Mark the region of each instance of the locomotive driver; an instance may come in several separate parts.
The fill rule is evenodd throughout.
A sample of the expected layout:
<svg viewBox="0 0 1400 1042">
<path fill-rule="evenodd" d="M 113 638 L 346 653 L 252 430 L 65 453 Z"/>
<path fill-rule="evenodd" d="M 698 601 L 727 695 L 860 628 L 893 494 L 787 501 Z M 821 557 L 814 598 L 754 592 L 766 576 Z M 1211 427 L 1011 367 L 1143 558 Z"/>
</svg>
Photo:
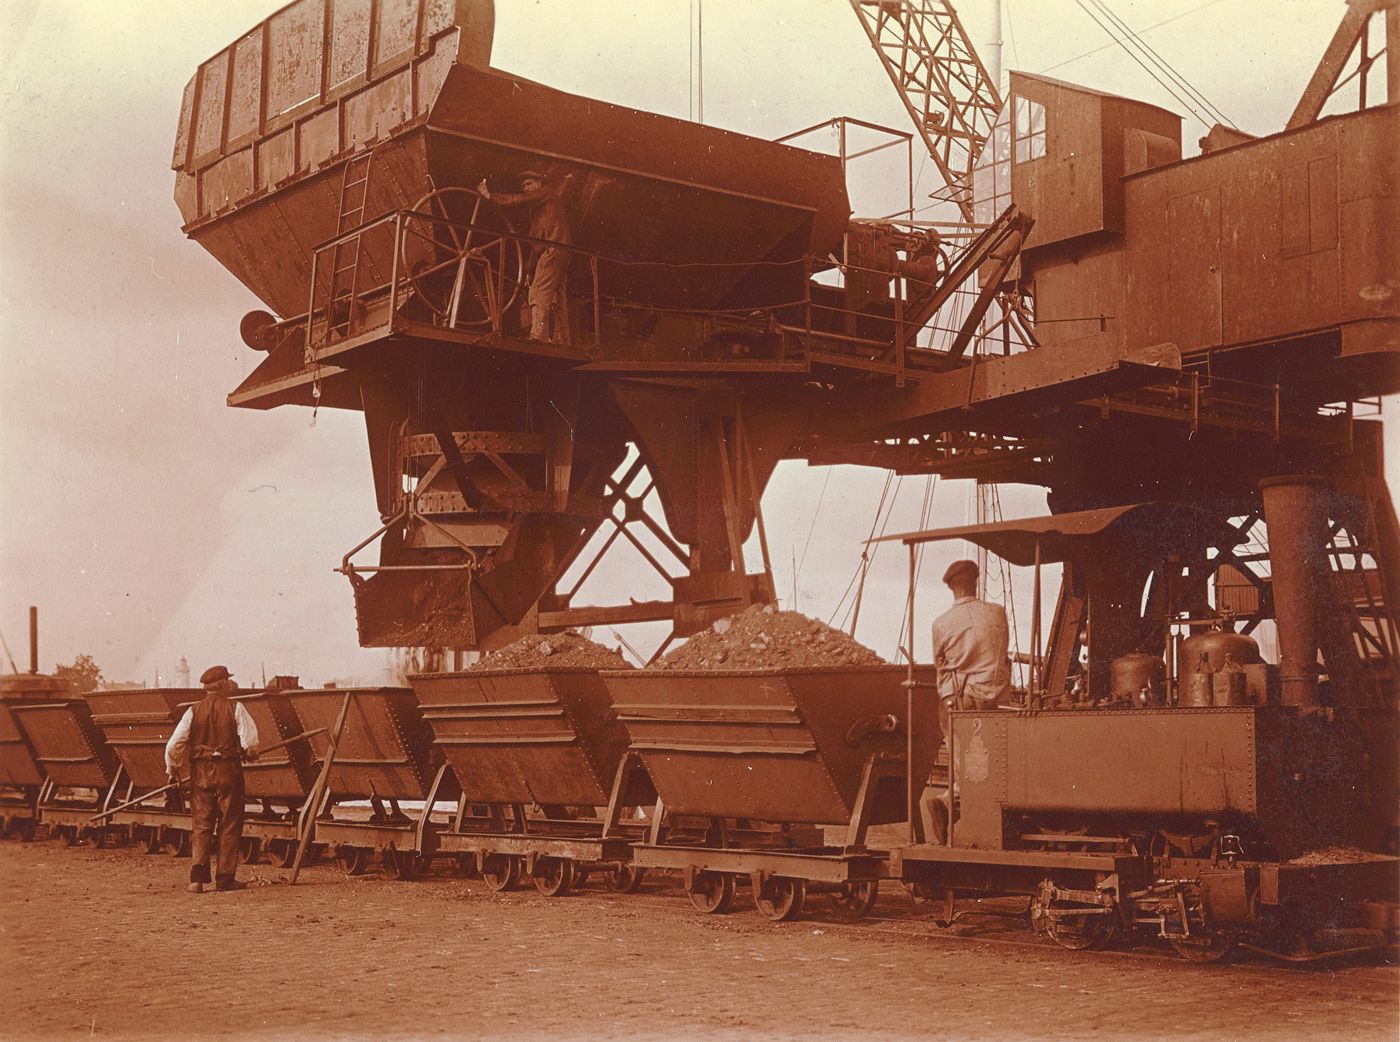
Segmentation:
<svg viewBox="0 0 1400 1042">
<path fill-rule="evenodd" d="M 977 564 L 970 560 L 957 560 L 949 566 L 942 578 L 954 597 L 954 604 L 935 620 L 932 627 L 934 661 L 938 671 L 938 691 L 943 706 L 954 709 L 990 708 L 1008 701 L 1010 694 L 1009 627 L 1004 607 L 979 599 L 976 595 L 979 572 Z"/>
<path fill-rule="evenodd" d="M 210 881 L 210 858 L 217 827 L 218 843 L 215 889 L 221 891 L 239 889 L 242 885 L 235 880 L 243 829 L 244 807 L 243 759 L 256 760 L 257 728 L 248 711 L 229 697 L 238 688 L 225 665 L 215 665 L 200 676 L 206 695 L 183 714 L 164 751 L 169 781 L 178 784 L 183 768 L 188 774 L 192 818 L 190 892 L 201 893 Z"/>
</svg>

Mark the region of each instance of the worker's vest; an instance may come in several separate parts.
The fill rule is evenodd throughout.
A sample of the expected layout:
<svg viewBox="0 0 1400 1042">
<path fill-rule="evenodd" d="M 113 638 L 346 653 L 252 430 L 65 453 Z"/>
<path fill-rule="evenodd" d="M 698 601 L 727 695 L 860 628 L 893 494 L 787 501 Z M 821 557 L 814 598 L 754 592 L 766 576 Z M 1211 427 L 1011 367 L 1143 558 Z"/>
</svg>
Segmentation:
<svg viewBox="0 0 1400 1042">
<path fill-rule="evenodd" d="M 240 763 L 241 747 L 233 703 L 224 694 L 208 694 L 193 706 L 189 738 L 189 753 L 191 762 L 222 759 Z"/>
</svg>

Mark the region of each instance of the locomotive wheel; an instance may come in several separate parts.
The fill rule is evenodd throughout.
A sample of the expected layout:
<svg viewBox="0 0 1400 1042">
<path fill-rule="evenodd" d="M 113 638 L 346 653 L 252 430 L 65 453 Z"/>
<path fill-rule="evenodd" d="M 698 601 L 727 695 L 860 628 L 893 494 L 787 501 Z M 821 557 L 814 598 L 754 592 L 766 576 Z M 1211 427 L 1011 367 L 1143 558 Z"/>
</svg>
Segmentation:
<svg viewBox="0 0 1400 1042">
<path fill-rule="evenodd" d="M 1049 919 L 1045 931 L 1056 943 L 1067 950 L 1078 951 L 1096 949 L 1107 945 L 1116 933 L 1116 921 L 1107 916 L 1093 915 Z"/>
<path fill-rule="evenodd" d="M 800 915 L 805 901 L 806 891 L 805 881 L 788 877 L 772 877 L 765 882 L 754 887 L 754 898 L 756 907 L 760 913 L 772 921 L 790 921 Z"/>
<path fill-rule="evenodd" d="M 735 899 L 736 887 L 734 878 L 731 874 L 705 871 L 695 873 L 692 887 L 688 892 L 689 899 L 694 907 L 707 914 L 727 914 L 731 909 Z"/>
<path fill-rule="evenodd" d="M 256 864 L 261 860 L 262 848 L 262 842 L 256 837 L 244 837 L 240 843 L 239 858 L 241 864 Z"/>
<path fill-rule="evenodd" d="M 1193 945 L 1175 941 L 1169 942 L 1175 951 L 1184 959 L 1191 962 L 1206 964 L 1218 962 L 1230 955 L 1235 945 L 1236 937 L 1231 933 L 1220 931 L 1212 931 L 1208 936 L 1208 942 L 1203 945 Z"/>
<path fill-rule="evenodd" d="M 167 827 L 161 830 L 160 837 L 160 849 L 167 854 L 174 857 L 188 857 L 190 853 L 190 834 L 183 830 Z"/>
<path fill-rule="evenodd" d="M 368 868 L 370 853 L 369 848 L 344 846 L 337 850 L 337 860 L 344 871 L 348 874 L 354 876 L 362 875 Z"/>
<path fill-rule="evenodd" d="M 549 897 L 566 896 L 573 888 L 576 881 L 576 874 L 574 864 L 570 858 L 539 858 L 536 864 L 533 879 L 536 889 L 542 894 Z"/>
<path fill-rule="evenodd" d="M 878 880 L 846 881 L 840 890 L 831 895 L 833 909 L 841 919 L 853 922 L 864 918 L 875 906 L 878 895 Z"/>
<path fill-rule="evenodd" d="M 611 889 L 617 892 L 629 894 L 636 893 L 643 882 L 645 870 L 634 866 L 626 865 L 618 868 L 605 870 L 604 877 Z"/>
<path fill-rule="evenodd" d="M 520 863 L 517 858 L 500 854 L 489 854 L 485 857 L 481 872 L 482 878 L 493 891 L 502 892 L 514 889 L 519 881 L 521 872 Z"/>
</svg>

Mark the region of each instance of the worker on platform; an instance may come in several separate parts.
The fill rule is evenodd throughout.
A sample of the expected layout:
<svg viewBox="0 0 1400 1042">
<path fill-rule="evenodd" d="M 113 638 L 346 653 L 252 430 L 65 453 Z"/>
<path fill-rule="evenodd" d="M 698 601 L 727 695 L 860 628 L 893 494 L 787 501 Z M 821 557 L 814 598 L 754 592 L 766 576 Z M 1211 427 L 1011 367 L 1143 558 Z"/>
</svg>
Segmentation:
<svg viewBox="0 0 1400 1042">
<path fill-rule="evenodd" d="M 214 881 L 216 891 L 237 890 L 243 885 L 236 881 L 245 809 L 242 759 L 255 760 L 258 735 L 256 725 L 246 708 L 229 697 L 238 689 L 225 665 L 210 666 L 199 678 L 206 695 L 184 713 L 166 745 L 165 758 L 170 782 L 178 785 L 183 771 L 189 780 L 192 823 L 190 891 L 199 894 L 210 881 L 210 861 L 216 830 L 218 837 L 217 866 Z"/>
<path fill-rule="evenodd" d="M 520 175 L 521 192 L 517 193 L 492 193 L 485 178 L 478 185 L 478 193 L 504 207 L 530 206 L 529 236 L 546 242 L 532 244 L 532 259 L 527 299 L 530 315 L 530 339 L 565 344 L 571 343 L 567 296 L 567 276 L 572 254 L 562 247 L 572 243 L 571 226 L 559 192 L 546 184 L 544 176 L 535 170 L 525 170 Z"/>
<path fill-rule="evenodd" d="M 976 597 L 979 574 L 978 564 L 970 560 L 958 560 L 949 566 L 942 578 L 954 597 L 954 604 L 933 622 L 933 654 L 938 673 L 938 688 L 941 701 L 948 709 L 990 708 L 1006 702 L 1010 695 L 1009 630 L 1005 608 Z"/>
</svg>

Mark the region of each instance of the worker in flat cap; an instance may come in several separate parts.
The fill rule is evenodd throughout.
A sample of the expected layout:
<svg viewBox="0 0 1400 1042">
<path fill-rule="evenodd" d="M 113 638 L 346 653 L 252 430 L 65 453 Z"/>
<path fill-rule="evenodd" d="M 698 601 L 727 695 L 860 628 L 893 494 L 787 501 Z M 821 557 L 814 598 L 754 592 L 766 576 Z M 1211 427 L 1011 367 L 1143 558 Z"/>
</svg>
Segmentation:
<svg viewBox="0 0 1400 1042">
<path fill-rule="evenodd" d="M 192 818 L 190 892 L 199 893 L 211 882 L 210 861 L 217 832 L 217 853 L 214 889 L 221 891 L 239 889 L 243 885 L 235 880 L 241 844 L 245 806 L 242 760 L 256 760 L 258 739 L 257 726 L 245 707 L 230 697 L 238 688 L 226 666 L 216 664 L 199 677 L 206 694 L 185 711 L 166 745 L 165 758 L 170 782 L 178 784 L 183 776 L 188 777 Z"/>
<path fill-rule="evenodd" d="M 519 174 L 521 191 L 517 193 L 493 193 L 484 178 L 478 186 L 478 193 L 504 207 L 528 206 L 530 217 L 529 236 L 545 242 L 532 244 L 527 302 L 530 314 L 530 339 L 568 345 L 571 341 L 567 296 L 567 278 L 571 256 L 569 251 L 560 247 L 572 243 L 572 230 L 559 190 L 548 185 L 545 176 L 537 170 L 527 169 Z"/>
<path fill-rule="evenodd" d="M 934 620 L 933 627 L 933 653 L 938 672 L 939 697 L 946 707 L 957 709 L 990 708 L 1008 701 L 1010 694 L 1009 628 L 1005 608 L 976 597 L 980 569 L 972 560 L 957 560 L 949 566 L 942 578 L 954 597 L 952 606 Z"/>
</svg>

